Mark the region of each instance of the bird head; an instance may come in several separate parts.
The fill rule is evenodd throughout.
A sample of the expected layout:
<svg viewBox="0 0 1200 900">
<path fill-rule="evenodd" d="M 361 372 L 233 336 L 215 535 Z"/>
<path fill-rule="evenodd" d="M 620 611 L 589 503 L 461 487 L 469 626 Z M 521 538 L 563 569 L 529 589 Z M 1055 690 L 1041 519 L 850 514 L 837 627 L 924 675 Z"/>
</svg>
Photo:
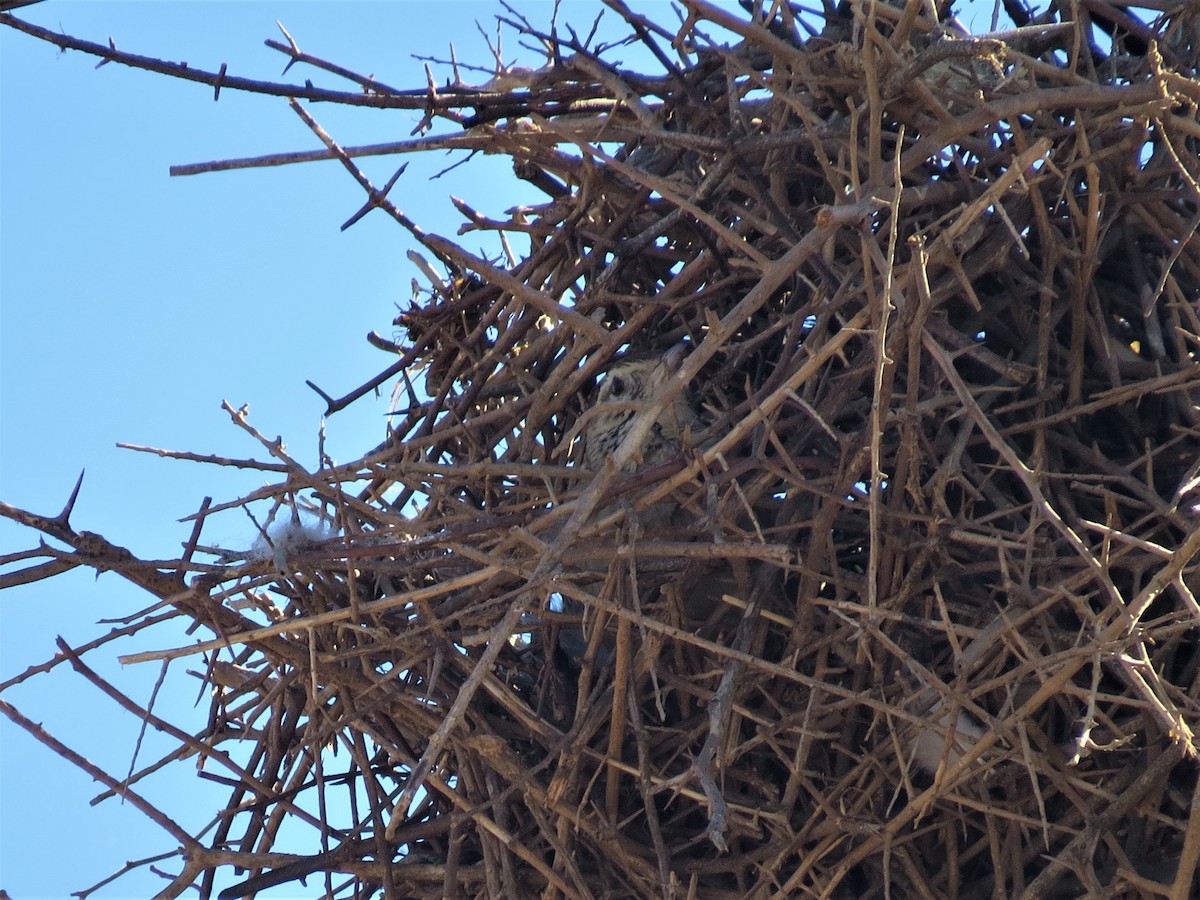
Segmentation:
<svg viewBox="0 0 1200 900">
<path fill-rule="evenodd" d="M 589 412 L 584 434 L 584 465 L 594 470 L 602 466 L 606 457 L 621 445 L 636 415 L 658 398 L 666 383 L 678 370 L 684 358 L 685 345 L 679 344 L 657 358 L 625 358 L 615 364 L 601 382 L 595 406 Z M 680 393 L 662 409 L 634 457 L 634 464 L 654 465 L 671 458 L 681 452 L 685 432 L 698 422 L 698 415 L 688 398 Z"/>
</svg>

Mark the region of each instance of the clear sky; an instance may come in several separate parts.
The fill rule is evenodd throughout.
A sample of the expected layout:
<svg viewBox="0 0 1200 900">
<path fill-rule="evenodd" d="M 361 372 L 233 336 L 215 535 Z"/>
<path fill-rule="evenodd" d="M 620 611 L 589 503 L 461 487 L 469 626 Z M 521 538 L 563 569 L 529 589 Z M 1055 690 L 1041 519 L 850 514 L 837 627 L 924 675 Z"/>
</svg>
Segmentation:
<svg viewBox="0 0 1200 900">
<path fill-rule="evenodd" d="M 145 558 L 176 558 L 191 526 L 180 522 L 209 494 L 218 502 L 239 497 L 264 482 L 262 476 L 120 450 L 117 441 L 260 460 L 267 454 L 229 421 L 219 403 L 249 404 L 252 424 L 313 466 L 324 403 L 304 383 L 307 378 L 338 397 L 393 362 L 363 339 L 371 329 L 391 338 L 398 304 L 408 303 L 414 271 L 404 231 L 378 211 L 343 233 L 338 228 L 362 203 L 362 192 L 337 162 L 170 178 L 169 165 L 320 146 L 283 99 L 224 92 L 215 104 L 209 87 L 109 64 L 0 28 L 0 499 L 39 513 L 57 513 L 81 470 L 87 471 L 72 521 L 76 529 L 97 531 Z M 280 80 L 285 58 L 262 44 L 282 22 L 305 50 L 404 88 L 424 85 L 423 65 L 413 54 L 447 57 L 453 40 L 460 60 L 485 63 L 490 55 L 474 21 L 493 33 L 497 2 L 45 3 L 15 11 L 22 18 L 121 49 L 254 78 Z M 127 861 L 175 849 L 169 837 L 119 800 L 88 806 L 101 788 L 3 718 L 0 722 L 0 886 L 15 899 L 61 898 L 95 884 Z M 109 630 L 97 621 L 128 615 L 153 599 L 112 575 L 79 571 L 0 594 L 0 681 L 54 655 L 56 634 L 75 647 Z M 132 764 L 139 723 L 79 677 L 62 672 L 34 679 L 2 695 L 58 738 L 111 773 L 123 774 Z M 429 177 L 455 159 L 439 153 L 415 158 L 391 198 L 425 228 L 453 238 L 462 220 L 447 198 L 459 195 L 490 216 L 538 195 L 514 181 L 506 159 L 480 156 L 439 181 Z M 151 779 L 139 788 L 193 831 L 222 805 L 225 789 L 205 788 L 185 763 L 174 776 Z M 407 139 L 416 119 L 406 113 L 309 106 L 310 111 L 343 144 Z M 362 401 L 327 421 L 329 449 L 339 461 L 358 457 L 384 436 L 387 398 Z M 174 664 L 157 704 L 165 717 L 194 731 L 203 724 L 208 699 L 185 671 L 199 668 L 199 659 Z M 97 666 L 139 703 L 148 703 L 159 666 Z M 148 898 L 165 884 L 143 869 L 98 892 L 99 897 Z M 205 541 L 245 547 L 255 534 L 247 520 L 228 515 L 205 530 Z M 176 629 L 125 639 L 92 659 L 188 642 Z M 0 555 L 33 546 L 38 535 L 0 520 Z M 393 157 L 360 161 L 377 186 L 386 182 L 401 160 Z M 172 744 L 150 733 L 135 764 L 154 762 Z M 337 79 L 296 65 L 285 78 L 343 88 Z M 599 4 L 570 0 L 566 13 L 586 29 Z M 551 5 L 517 0 L 532 21 L 548 22 Z M 471 251 L 486 247 L 482 236 L 458 238 Z"/>
<path fill-rule="evenodd" d="M 313 466 L 324 403 L 304 383 L 308 378 L 336 397 L 362 383 L 393 361 L 364 341 L 371 329 L 390 337 L 398 304 L 407 303 L 416 271 L 406 258 L 407 235 L 382 213 L 375 212 L 343 234 L 338 226 L 362 204 L 362 193 L 338 163 L 328 162 L 170 179 L 169 165 L 318 147 L 316 139 L 282 99 L 225 92 L 214 104 L 211 89 L 69 53 L 0 27 L 0 500 L 50 515 L 61 509 L 81 469 L 87 472 L 72 521 L 76 529 L 99 532 L 144 558 L 175 558 L 191 529 L 181 521 L 208 495 L 221 503 L 263 484 L 263 476 L 118 450 L 117 441 L 235 457 L 267 455 L 220 411 L 221 400 L 250 405 L 251 422 L 267 436 L 281 435 L 298 459 Z M 440 0 L 397 2 L 51 2 L 15 11 L 22 18 L 128 51 L 258 79 L 279 80 L 285 57 L 263 45 L 280 19 L 305 50 L 404 88 L 425 83 L 420 54 L 447 57 L 453 40 L 460 60 L 485 63 L 490 55 L 474 21 L 491 32 L 499 3 Z M 92 808 L 99 787 L 3 718 L 0 722 L 0 886 L 15 900 L 64 897 L 93 885 L 128 861 L 174 850 L 173 842 L 135 810 L 112 799 Z M 152 599 L 114 576 L 79 571 L 0 594 L 0 681 L 53 656 L 56 634 L 76 647 L 111 628 L 96 622 L 131 614 Z M 91 761 L 116 775 L 155 760 L 173 744 L 150 733 L 133 762 L 139 723 L 78 677 L 60 671 L 14 688 L 2 697 Z M 391 198 L 426 229 L 452 237 L 463 220 L 447 199 L 454 193 L 489 215 L 542 196 L 513 180 L 506 159 L 482 156 L 437 181 L 429 177 L 456 159 L 440 154 L 414 158 Z M 223 802 L 225 790 L 198 782 L 186 766 L 138 787 L 194 833 Z M 309 106 L 310 111 L 344 145 L 406 139 L 416 120 L 405 113 Z M 113 644 L 90 662 L 138 702 L 146 704 L 161 669 L 153 664 L 121 668 L 114 655 L 177 645 L 188 640 L 173 628 Z M 329 451 L 339 461 L 356 458 L 384 435 L 387 398 L 359 403 L 327 421 Z M 165 717 L 192 731 L 201 728 L 208 705 L 190 660 L 173 665 L 157 703 Z M 205 530 L 205 542 L 244 547 L 255 537 L 250 522 L 228 515 Z M 164 883 L 142 868 L 93 896 L 150 898 Z M 33 546 L 38 536 L 0 520 L 0 555 Z M 600 5 L 592 0 L 566 0 L 564 17 L 585 32 Z M 386 182 L 401 160 L 394 157 L 360 161 L 377 186 Z M 535 24 L 549 22 L 550 3 L 513 0 Z M 297 65 L 286 77 L 341 88 L 336 79 Z M 660 1 L 632 5 L 669 23 L 676 14 Z M 495 248 L 470 234 L 458 240 L 472 250 Z M 295 884 L 270 896 L 297 896 Z"/>
</svg>

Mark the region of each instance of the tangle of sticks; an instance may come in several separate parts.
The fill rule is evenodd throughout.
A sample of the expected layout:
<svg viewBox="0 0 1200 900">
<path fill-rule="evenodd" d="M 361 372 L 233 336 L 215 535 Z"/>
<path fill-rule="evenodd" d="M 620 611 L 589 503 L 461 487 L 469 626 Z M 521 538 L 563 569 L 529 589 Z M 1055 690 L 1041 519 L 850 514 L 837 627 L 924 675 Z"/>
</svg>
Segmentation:
<svg viewBox="0 0 1200 900">
<path fill-rule="evenodd" d="M 610 0 L 623 39 L 607 45 L 580 26 L 540 27 L 508 9 L 500 21 L 544 56 L 539 68 L 493 66 L 471 86 L 455 59 L 450 77 L 399 90 L 305 53 L 290 33 L 270 47 L 350 89 L 256 82 L 156 60 L 39 29 L 5 11 L 0 22 L 67 49 L 229 89 L 285 96 L 325 149 L 177 167 L 176 175 L 326 158 L 344 166 L 363 192 L 362 214 L 388 215 L 418 239 L 419 295 L 397 320 L 402 338 L 372 340 L 392 357 L 375 380 L 328 402 L 331 414 L 383 386 L 397 397 L 385 439 L 353 462 L 307 470 L 230 407 L 231 421 L 259 439 L 274 461 L 206 460 L 262 468 L 274 483 L 253 496 L 202 507 L 180 560 L 154 564 L 70 523 L 70 505 L 56 517 L 0 506 L 56 543 L 7 558 L 11 586 L 80 565 L 116 571 L 163 601 L 121 629 L 126 636 L 172 615 L 202 628 L 200 644 L 131 654 L 125 661 L 201 657 L 213 698 L 208 725 L 162 763 L 202 766 L 230 783 L 228 804 L 202 839 L 140 800 L 183 847 L 169 897 L 242 871 L 227 899 L 316 874 L 332 897 L 1194 897 L 1200 860 L 1198 578 L 1200 211 L 1200 7 L 1168 3 L 1138 12 L 1100 0 L 1056 5 L 1043 15 L 1012 4 L 1008 30 L 971 36 L 936 4 L 852 1 L 815 16 L 789 4 L 682 2 L 671 26 Z M 501 236 L 506 255 L 488 260 L 408 218 L 391 182 L 373 185 L 355 159 L 451 149 L 501 154 L 546 198 L 494 217 L 458 200 L 466 232 Z M 672 353 L 669 377 L 630 408 L 640 435 L 654 435 L 674 403 L 697 412 L 672 458 L 649 463 L 629 440 L 600 466 L 584 466 L 577 439 L 594 419 L 598 379 L 628 361 Z M 417 111 L 424 117 L 409 140 L 347 148 L 320 126 L 317 101 Z M 240 557 L 205 546 L 204 521 L 226 510 L 267 506 L 261 542 Z M 84 674 L 111 637 L 58 656 Z M 311 853 L 279 853 L 274 843 L 283 830 L 310 835 Z M 127 798 L 138 783 L 94 773 Z"/>
</svg>

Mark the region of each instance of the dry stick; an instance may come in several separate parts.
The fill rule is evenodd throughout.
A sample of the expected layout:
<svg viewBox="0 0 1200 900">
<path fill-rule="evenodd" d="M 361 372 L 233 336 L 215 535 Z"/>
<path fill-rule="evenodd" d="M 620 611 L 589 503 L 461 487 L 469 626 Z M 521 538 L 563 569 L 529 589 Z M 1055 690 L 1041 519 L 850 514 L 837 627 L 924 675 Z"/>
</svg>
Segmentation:
<svg viewBox="0 0 1200 900">
<path fill-rule="evenodd" d="M 431 100 L 426 89 L 413 89 L 392 93 L 342 92 L 316 88 L 306 81 L 304 85 L 275 83 L 226 76 L 224 64 L 220 71 L 215 73 L 191 67 L 186 63 L 174 63 L 117 50 L 114 44 L 103 45 L 82 40 L 37 26 L 6 13 L 0 13 L 0 24 L 4 24 L 66 50 L 71 49 L 103 58 L 99 65 L 113 62 L 178 78 L 211 85 L 218 97 L 220 89 L 227 88 L 255 93 L 373 108 L 424 110 L 432 103 L 439 109 L 453 109 L 467 106 L 476 108 L 499 104 L 511 106 L 511 98 L 506 92 L 491 92 L 474 89 L 459 92 L 445 91 Z M 565 112 L 592 99 L 589 91 L 577 89 L 553 92 L 545 102 L 561 102 Z M 371 86 L 383 88 L 382 84 L 370 81 Z"/>
<path fill-rule="evenodd" d="M 404 789 L 398 797 L 388 824 L 386 834 L 390 840 L 406 816 L 415 796 L 431 775 L 434 766 L 451 735 L 465 715 L 477 690 L 491 673 L 493 664 L 515 630 L 528 605 L 528 597 L 539 585 L 535 582 L 522 591 L 510 606 L 502 619 L 490 630 L 485 648 L 438 729 L 430 737 L 428 745 L 415 766 Z"/>
<path fill-rule="evenodd" d="M 1080 87 L 1051 88 L 1033 91 L 988 103 L 955 119 L 953 127 L 945 126 L 922 138 L 906 153 L 905 175 L 912 175 L 914 169 L 964 138 L 995 122 L 1016 120 L 1023 115 L 1052 112 L 1059 109 L 1080 110 L 1099 108 L 1124 108 L 1127 115 L 1133 115 L 1139 107 L 1169 108 L 1172 102 L 1155 83 L 1143 82 L 1135 85 L 1113 87 L 1091 84 Z"/>
<path fill-rule="evenodd" d="M 719 749 L 726 739 L 726 729 L 734 704 L 737 685 L 746 663 L 737 659 L 727 659 L 721 680 L 708 703 L 707 718 L 708 732 L 704 742 L 693 763 L 693 768 L 709 807 L 709 818 L 705 834 L 719 853 L 729 852 L 724 836 L 727 824 L 728 804 L 717 782 L 712 768 L 718 761 Z M 732 650 L 751 656 L 747 652 L 753 633 L 762 594 L 768 579 L 769 569 L 760 569 L 763 584 L 756 584 L 751 593 L 751 598 L 738 625 Z"/>
<path fill-rule="evenodd" d="M 181 569 L 190 566 L 198 545 L 212 502 L 212 496 L 205 496 L 201 502 L 199 510 L 191 516 L 193 523 L 193 529 L 182 548 L 182 552 L 177 568 Z"/>
<path fill-rule="evenodd" d="M 333 398 L 309 379 L 304 382 L 327 403 L 325 414 L 327 417 L 347 407 L 354 401 L 377 390 L 380 386 L 397 375 L 405 372 L 419 354 L 415 347 L 402 354 L 400 359 L 358 387 L 351 390 L 340 398 Z M 371 331 L 367 340 L 378 346 L 375 333 Z M 396 347 L 387 347 L 387 352 L 400 352 Z"/>
<path fill-rule="evenodd" d="M 238 900 L 259 891 L 305 877 L 319 871 L 327 875 L 334 872 L 356 875 L 364 879 L 384 882 L 393 866 L 391 859 L 382 859 L 376 839 L 349 838 L 327 851 L 310 856 L 276 853 L 247 853 L 216 855 L 205 861 L 205 869 L 229 863 L 245 870 L 272 868 L 222 891 L 217 900 Z M 363 857 L 372 852 L 378 854 L 374 863 L 368 863 Z"/>
<path fill-rule="evenodd" d="M 117 50 L 113 47 L 82 40 L 37 26 L 6 13 L 0 13 L 0 23 L 57 46 L 62 50 L 75 50 L 102 58 L 104 62 L 113 62 L 219 88 L 233 89 L 255 93 L 378 108 L 397 109 L 421 109 L 425 104 L 424 91 L 398 95 L 369 94 L 328 90 L 314 87 L 309 84 L 283 84 L 230 76 L 198 69 L 183 63 L 174 63 Z"/>
<path fill-rule="evenodd" d="M 109 788 L 137 808 L 180 843 L 187 853 L 202 848 L 187 832 L 137 793 L 120 782 L 57 740 L 39 725 L 26 718 L 14 706 L 0 699 L 0 712 L 57 754 Z"/>
<path fill-rule="evenodd" d="M 356 498 L 345 495 L 335 482 L 331 483 L 311 473 L 301 464 L 285 452 L 281 439 L 269 440 L 248 422 L 246 406 L 236 410 L 226 401 L 222 401 L 222 407 L 230 416 L 233 422 L 249 434 L 274 456 L 282 461 L 287 467 L 290 481 L 296 481 L 307 487 L 319 496 L 324 497 L 336 505 L 346 504 L 365 516 L 370 517 L 375 510 Z"/>
<path fill-rule="evenodd" d="M 111 641 L 134 634 L 141 630 L 161 623 L 185 614 L 182 610 L 172 608 L 169 612 L 156 617 L 148 616 L 142 620 L 122 628 L 114 629 L 101 637 L 75 648 L 77 653 L 82 656 Z M 65 661 L 65 657 L 56 654 L 54 658 L 40 664 L 31 665 L 23 672 L 0 683 L 0 693 L 37 675 L 51 671 Z M 84 565 L 84 561 L 79 561 L 74 565 Z"/>
<path fill-rule="evenodd" d="M 613 97 L 629 109 L 643 126 L 652 128 L 660 124 L 658 116 L 625 81 L 616 71 L 593 56 L 585 52 L 577 52 L 570 60 L 571 66 L 579 69 L 594 78 L 610 91 Z"/>
<path fill-rule="evenodd" d="M 898 213 L 902 189 L 900 171 L 901 148 L 904 143 L 905 127 L 901 125 L 897 139 L 890 187 L 893 191 L 889 218 L 887 255 L 882 264 L 884 280 L 882 295 L 872 304 L 872 316 L 874 355 L 873 401 L 871 405 L 870 462 L 870 494 L 868 500 L 868 525 L 869 541 L 867 583 L 868 609 L 878 608 L 880 557 L 883 542 L 881 538 L 883 486 L 887 476 L 883 471 L 882 452 L 885 416 L 892 407 L 891 397 L 895 380 L 896 360 L 888 350 L 892 340 L 890 329 L 892 312 L 898 310 L 903 314 L 906 301 L 901 290 L 895 286 L 895 257 L 898 238 Z M 871 118 L 871 141 L 876 142 L 883 113 L 875 90 L 876 84 L 873 62 L 868 62 L 867 69 L 873 114 Z M 865 243 L 871 239 L 864 233 L 860 239 Z M 874 55 L 869 53 L 868 60 L 873 61 Z M 874 3 L 871 7 L 873 19 Z"/>
<path fill-rule="evenodd" d="M 115 445 L 121 449 L 128 449 L 136 452 L 153 454 L 161 457 L 229 467 L 244 468 L 283 473 L 290 471 L 289 467 L 285 464 L 262 462 L 252 459 L 236 459 L 209 454 L 201 454 L 184 451 L 175 451 L 141 445 L 119 442 Z"/>
<path fill-rule="evenodd" d="M 166 660 L 246 643 L 261 641 L 268 638 L 300 631 L 305 629 L 353 619 L 353 609 L 345 608 L 299 618 L 238 632 L 232 632 L 215 639 L 173 649 L 141 652 L 117 657 L 122 664 L 142 662 L 159 659 Z M 359 604 L 360 613 L 369 616 L 421 600 L 431 599 L 476 585 L 493 576 L 497 570 L 481 570 L 436 585 Z"/>
<path fill-rule="evenodd" d="M 579 335 L 589 339 L 596 345 L 603 344 L 611 335 L 600 326 L 570 307 L 565 307 L 543 292 L 532 288 L 505 270 L 491 265 L 447 240 L 436 235 L 429 234 L 424 237 L 430 249 L 479 275 L 486 281 L 500 288 L 519 300 L 569 327 Z"/>
<path fill-rule="evenodd" d="M 238 764 L 225 752 L 203 742 L 144 709 L 100 676 L 84 663 L 78 651 L 59 638 L 56 643 L 63 655 L 77 672 L 116 702 L 120 706 L 145 723 L 153 725 L 155 729 L 171 736 L 183 746 L 219 763 L 235 775 L 242 784 L 253 790 L 261 797 L 273 796 L 275 792 L 272 786 L 261 782 L 249 771 Z M 317 820 L 304 810 L 282 800 L 290 812 L 313 825 L 318 825 Z M 111 793 L 120 796 L 128 787 L 128 778 L 111 789 Z"/>
<path fill-rule="evenodd" d="M 953 765 L 946 768 L 940 785 L 934 785 L 910 801 L 908 805 L 888 820 L 883 830 L 887 836 L 895 836 L 928 808 L 944 790 L 953 785 L 981 755 L 997 741 L 1000 732 L 988 731 Z M 1159 570 L 1130 606 L 1126 614 L 1136 620 L 1162 591 L 1166 589 L 1200 550 L 1200 527 L 1197 527 L 1173 555 L 1173 559 Z M 1076 672 L 1091 660 L 1091 654 L 1080 654 L 1065 660 L 1059 669 L 1047 677 L 1035 693 L 1013 712 L 1012 719 L 1019 721 L 1061 692 Z M 860 863 L 877 850 L 877 843 L 866 842 L 841 860 L 833 883 L 825 887 L 829 891 Z M 1195 744 L 1185 723 L 1180 719 L 1169 726 L 1171 736 L 1178 742 L 1163 755 L 1196 756 Z M 1126 627 L 1126 619 L 1118 618 L 1094 639 L 1094 645 L 1102 647 L 1119 640 Z M 942 352 L 932 341 L 926 340 L 926 347 Z M 931 353 L 941 366 L 945 360 L 936 353 Z M 957 373 L 953 371 L 952 384 L 957 378 Z"/>
<path fill-rule="evenodd" d="M 629 681 L 634 668 L 632 637 L 632 624 L 629 618 L 622 618 L 617 621 L 611 708 L 607 756 L 613 759 L 619 759 L 626 734 L 627 719 L 626 704 L 631 703 L 634 695 Z M 609 825 L 614 828 L 618 826 L 620 774 L 617 768 L 608 766 L 606 775 L 605 796 L 605 814 Z"/>
<path fill-rule="evenodd" d="M 808 51 L 782 40 L 758 23 L 739 18 L 728 11 L 703 0 L 683 0 L 683 6 L 687 8 L 691 16 L 705 19 L 743 37 L 749 42 L 760 46 L 778 60 L 784 60 L 803 71 L 806 67 Z"/>
<path fill-rule="evenodd" d="M 1187 900 L 1193 896 L 1192 890 L 1198 863 L 1200 863 L 1200 781 L 1193 790 L 1184 842 L 1174 880 L 1169 896 L 1169 900 Z"/>
<path fill-rule="evenodd" d="M 710 136 L 635 127 L 602 117 L 593 120 L 572 117 L 562 120 L 554 119 L 561 134 L 574 134 L 581 141 L 608 141 L 651 140 L 664 145 L 705 152 L 725 152 L 729 146 L 728 140 Z M 523 138 L 527 123 L 522 125 L 476 126 L 465 132 L 400 141 L 341 147 L 342 153 L 348 158 L 415 153 L 437 149 L 476 151 L 493 150 L 497 140 L 510 134 Z M 186 176 L 221 171 L 269 167 L 339 159 L 339 154 L 327 149 L 280 152 L 252 157 L 234 158 L 170 166 L 169 175 Z M 802 146 L 812 139 L 812 131 L 790 130 L 772 134 L 747 136 L 738 140 L 738 149 L 750 153 L 779 148 Z M 947 191 L 956 189 L 947 182 L 945 185 L 921 186 L 925 191 L 934 188 Z M 821 133 L 836 130 L 828 127 L 815 130 Z"/>
<path fill-rule="evenodd" d="M 882 169 L 885 162 L 882 147 L 882 128 L 885 111 L 879 92 L 878 68 L 879 58 L 884 47 L 890 47 L 879 32 L 876 20 L 879 4 L 872 3 L 865 6 L 864 34 L 867 39 L 862 51 L 862 64 L 866 112 L 869 116 L 866 151 L 868 169 L 867 176 L 869 185 L 883 185 L 886 181 Z M 855 18 L 861 20 L 864 10 L 863 5 L 851 8 Z M 896 144 L 897 148 L 903 147 L 903 131 L 901 131 Z M 895 190 L 899 190 L 901 182 L 897 178 L 890 186 Z M 855 141 L 853 151 L 857 157 L 859 143 Z M 852 166 L 857 169 L 857 160 L 852 160 Z M 891 229 L 895 229 L 894 217 Z"/>
<path fill-rule="evenodd" d="M 464 132 L 373 144 L 341 147 L 342 153 L 349 158 L 415 153 L 433 150 L 456 150 L 479 151 L 490 149 L 497 135 L 514 126 L 502 126 L 485 129 L 480 127 Z M 252 157 L 235 158 L 170 166 L 170 176 L 186 176 L 221 171 L 269 167 L 338 159 L 340 154 L 327 149 L 319 150 L 281 152 Z"/>
<path fill-rule="evenodd" d="M 1172 745 L 1164 750 L 1131 785 L 1105 804 L 1104 808 L 1054 857 L 1050 859 L 1045 869 L 1029 884 L 1021 895 L 1021 900 L 1039 900 L 1047 895 L 1064 874 L 1062 869 L 1069 864 L 1063 858 L 1082 861 L 1085 854 L 1124 817 L 1142 803 L 1150 791 L 1161 788 L 1168 774 L 1183 757 L 1183 749 L 1178 745 Z M 1187 892 L 1182 896 L 1191 896 Z"/>
<path fill-rule="evenodd" d="M 298 62 L 307 64 L 356 83 L 365 91 L 395 95 L 402 95 L 408 92 L 377 81 L 373 76 L 364 76 L 322 58 L 301 51 L 297 43 L 280 22 L 276 20 L 277 25 L 288 41 L 287 45 L 271 39 L 264 40 L 264 45 L 289 56 L 290 60 L 283 72 L 284 76 L 290 67 Z"/>
<path fill-rule="evenodd" d="M 636 781 L 640 792 L 657 865 L 657 872 L 664 900 L 669 900 L 673 895 L 671 889 L 670 858 L 664 839 L 660 817 L 654 803 L 654 791 L 650 773 L 652 767 L 645 725 L 635 692 L 627 693 L 627 715 L 633 724 L 632 732 L 635 740 L 638 757 Z"/>
<path fill-rule="evenodd" d="M 974 397 L 955 368 L 952 359 L 929 335 L 924 335 L 924 348 L 939 365 L 958 397 L 963 409 L 969 414 L 975 425 L 1023 483 L 1037 508 L 1083 560 L 1099 585 L 1104 588 L 1114 612 L 1120 611 L 1128 618 L 1124 603 L 1100 562 L 1078 535 L 1062 518 L 1043 494 L 1035 476 L 1000 434 L 987 416 L 980 410 Z"/>
<path fill-rule="evenodd" d="M 942 258 L 957 259 L 958 255 L 954 245 L 990 208 L 999 204 L 1002 196 L 1017 182 L 1024 179 L 1025 172 L 1036 163 L 1044 160 L 1053 143 L 1049 137 L 1043 137 L 1013 159 L 1009 168 L 987 186 L 983 193 L 963 209 L 951 224 L 940 232 L 930 245 L 928 255 L 938 261 Z"/>
<path fill-rule="evenodd" d="M 623 162 L 605 153 L 597 147 L 579 139 L 559 127 L 558 123 L 541 117 L 535 117 L 535 121 L 574 143 L 584 152 L 601 161 L 605 166 L 658 193 L 666 200 L 690 214 L 698 221 L 706 225 L 727 244 L 734 254 L 748 257 L 765 271 L 775 264 L 743 237 L 732 230 L 713 215 L 679 192 L 677 183 Z M 721 149 L 723 153 L 732 155 L 734 151 L 731 144 Z"/>
<path fill-rule="evenodd" d="M 47 562 L 25 568 L 18 571 L 0 575 L 0 590 L 26 584 L 34 583 L 68 571 L 81 565 L 81 561 L 68 559 L 61 559 Z M 42 551 L 38 555 L 49 555 L 49 551 Z M 12 555 L 3 562 L 9 562 L 16 555 Z"/>
<path fill-rule="evenodd" d="M 386 211 L 409 231 L 419 241 L 433 252 L 481 275 L 489 282 L 511 293 L 518 298 L 597 343 L 602 343 L 607 334 L 601 327 L 574 310 L 563 306 L 544 294 L 529 287 L 505 271 L 492 266 L 468 253 L 446 239 L 425 232 L 381 194 L 350 161 L 345 153 L 297 101 L 293 99 L 288 101 L 293 109 L 324 143 L 343 163 L 368 194 L 368 206 L 378 206 Z"/>
<path fill-rule="evenodd" d="M 1033 420 L 1016 423 L 1004 427 L 1001 433 L 1006 437 L 1037 430 L 1066 421 L 1090 415 L 1102 409 L 1128 402 L 1153 393 L 1164 393 L 1170 390 L 1185 390 L 1194 389 L 1200 379 L 1200 370 L 1191 365 L 1178 370 L 1119 387 L 1111 388 L 1095 395 L 1095 399 L 1085 403 L 1069 406 L 1056 413 Z"/>
<path fill-rule="evenodd" d="M 1133 633 L 1137 620 L 1148 605 L 1178 575 L 1178 571 L 1171 572 L 1177 561 L 1162 567 L 1151 583 L 1132 603 L 1127 606 L 1101 563 L 1077 534 L 1060 516 L 1041 491 L 1035 476 L 982 412 L 945 351 L 930 338 L 925 341 L 925 348 L 937 362 L 975 424 L 1026 487 L 1036 507 L 1075 550 L 1092 574 L 1093 580 L 1109 598 L 1108 609 L 1117 620 L 1107 629 L 1105 643 Z M 1183 743 L 1191 756 L 1196 754 L 1193 732 L 1159 683 L 1160 679 L 1150 662 L 1144 639 L 1135 642 L 1137 656 L 1131 657 L 1122 652 L 1117 658 L 1131 685 L 1151 706 L 1174 739 Z M 1179 551 L 1193 544 L 1200 549 L 1200 528 Z M 1158 686 L 1157 692 L 1146 681 L 1147 676 Z M 1195 550 L 1187 555 L 1188 562 Z"/>
</svg>

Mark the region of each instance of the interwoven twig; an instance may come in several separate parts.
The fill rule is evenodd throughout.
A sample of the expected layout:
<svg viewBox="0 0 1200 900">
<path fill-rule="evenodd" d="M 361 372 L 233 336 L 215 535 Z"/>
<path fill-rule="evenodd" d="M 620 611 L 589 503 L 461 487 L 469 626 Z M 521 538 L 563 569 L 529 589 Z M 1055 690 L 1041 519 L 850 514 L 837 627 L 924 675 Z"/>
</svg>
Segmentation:
<svg viewBox="0 0 1200 900">
<path fill-rule="evenodd" d="M 612 2 L 655 73 L 619 67 L 581 37 L 505 20 L 547 49 L 543 69 L 497 71 L 492 83 L 397 90 L 305 54 L 291 36 L 275 50 L 356 84 L 355 94 L 187 72 L 220 88 L 284 94 L 366 193 L 362 215 L 379 209 L 410 231 L 447 272 L 422 259 L 424 296 L 400 317 L 399 360 L 369 384 L 329 402 L 331 413 L 400 375 L 388 438 L 355 462 L 309 472 L 230 409 L 278 462 L 210 460 L 275 472 L 276 485 L 198 515 L 269 501 L 274 522 L 248 557 L 204 560 L 199 529 L 170 576 L 68 522 L 0 509 L 67 545 L 38 577 L 76 563 L 121 571 L 213 635 L 198 645 L 130 654 L 129 661 L 204 655 L 215 701 L 204 733 L 179 739 L 233 784 L 214 833 L 188 842 L 174 893 L 230 864 L 257 871 L 245 892 L 319 871 L 335 896 L 609 897 L 1192 896 L 1200 850 L 1194 759 L 1199 721 L 1196 580 L 1200 286 L 1196 10 L 1180 6 L 1145 25 L 1101 0 L 1088 0 L 1077 21 L 1015 20 L 1016 30 L 976 39 L 926 17 L 927 6 L 854 3 L 813 33 L 786 7 L 740 14 L 691 0 L 677 29 Z M 455 147 L 505 154 L 548 201 L 493 217 L 462 202 L 466 230 L 525 235 L 529 250 L 506 262 L 482 259 L 406 217 L 356 168 L 356 157 Z M 636 470 L 633 443 L 595 473 L 570 444 L 587 425 L 596 379 L 624 353 L 660 355 L 684 340 L 688 354 L 639 421 L 644 431 L 680 395 L 704 411 L 677 459 Z M 419 109 L 451 131 L 368 148 L 342 148 L 301 99 Z M 176 75 L 178 67 L 35 29 L 5 13 L 2 22 L 70 48 Z M 276 853 L 275 839 L 290 824 L 311 826 L 312 855 Z M 1111 54 L 1085 38 L 1084 13 L 1122 37 Z M 178 169 L 180 173 L 313 158 L 285 154 Z M 642 527 L 650 505 L 675 510 L 669 528 Z M 728 47 L 707 35 L 720 27 L 738 36 Z"/>
</svg>

